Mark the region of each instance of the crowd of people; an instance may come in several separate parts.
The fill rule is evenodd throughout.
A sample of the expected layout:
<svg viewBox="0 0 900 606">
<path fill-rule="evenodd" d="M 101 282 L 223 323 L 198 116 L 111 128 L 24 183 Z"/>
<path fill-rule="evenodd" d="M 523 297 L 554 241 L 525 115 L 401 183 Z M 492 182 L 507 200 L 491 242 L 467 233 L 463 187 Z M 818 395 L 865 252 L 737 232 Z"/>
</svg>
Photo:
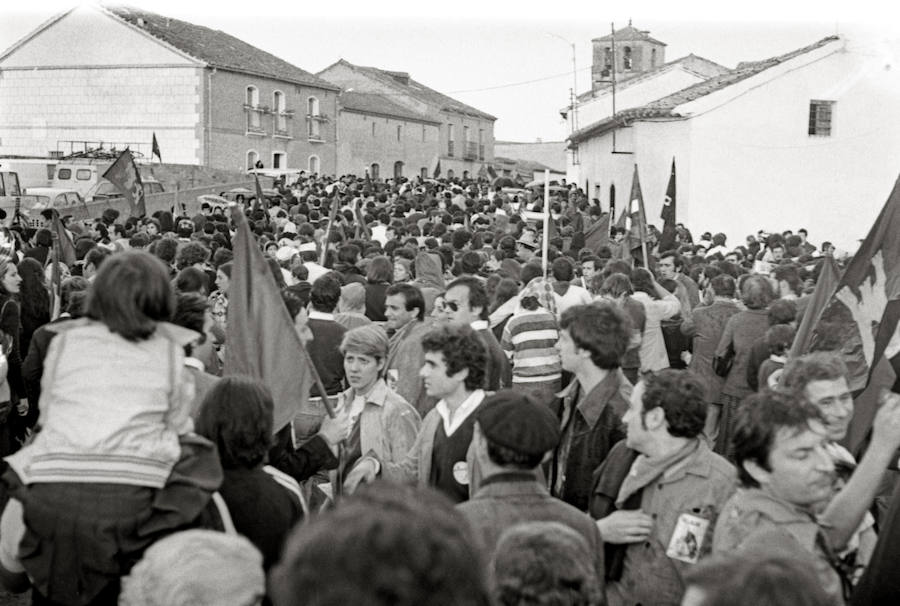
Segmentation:
<svg viewBox="0 0 900 606">
<path fill-rule="evenodd" d="M 846 441 L 855 406 L 837 336 L 819 335 L 816 353 L 791 354 L 796 332 L 824 266 L 834 262 L 834 246 L 809 244 L 806 231 L 755 234 L 733 247 L 722 233 L 694 237 L 682 224 L 666 235 L 649 225 L 642 244 L 621 227 L 591 238 L 605 218 L 599 203 L 571 185 L 554 193 L 548 206 L 553 227 L 544 259 L 542 226 L 522 211 L 544 212 L 542 192 L 508 191 L 485 182 L 303 176 L 268 200 L 240 200 L 235 208 L 203 204 L 197 214 L 162 212 L 126 219 L 110 208 L 94 221 L 61 220 L 63 230 L 5 227 L 0 244 L 0 340 L 5 380 L 0 388 L 0 583 L 11 592 L 29 591 L 36 605 L 167 604 L 570 605 L 799 605 L 877 603 L 880 587 L 867 574 L 888 514 L 900 437 L 900 395 L 885 392 L 863 449 L 851 451 Z M 237 265 L 231 247 L 242 213 L 267 263 L 270 288 L 277 289 L 319 379 L 302 414 L 282 428 L 276 425 L 271 384 L 226 372 L 231 333 L 229 306 Z M 72 238 L 75 261 L 58 263 L 59 238 Z"/>
</svg>

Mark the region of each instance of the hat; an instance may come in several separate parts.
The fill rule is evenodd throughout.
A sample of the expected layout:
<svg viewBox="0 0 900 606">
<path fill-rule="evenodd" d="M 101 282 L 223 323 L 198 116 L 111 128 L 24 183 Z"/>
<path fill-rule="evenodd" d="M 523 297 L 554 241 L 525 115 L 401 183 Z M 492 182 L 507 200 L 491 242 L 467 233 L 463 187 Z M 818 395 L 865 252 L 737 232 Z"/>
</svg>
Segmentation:
<svg viewBox="0 0 900 606">
<path fill-rule="evenodd" d="M 308 242 L 300 244 L 299 248 L 299 252 L 310 252 L 310 251 L 314 252 L 317 250 L 315 242 Z"/>
<path fill-rule="evenodd" d="M 285 246 L 278 248 L 275 254 L 276 261 L 282 262 L 290 260 L 297 252 L 293 247 L 288 246 Z"/>
<path fill-rule="evenodd" d="M 489 442 L 527 456 L 541 455 L 558 445 L 560 435 L 558 420 L 548 407 L 537 403 L 531 396 L 508 389 L 504 389 L 486 398 L 476 415 L 481 431 Z"/>
<path fill-rule="evenodd" d="M 522 233 L 522 235 L 517 241 L 517 243 L 528 247 L 532 249 L 537 249 L 537 244 L 533 235 L 530 231 L 526 231 Z"/>
</svg>

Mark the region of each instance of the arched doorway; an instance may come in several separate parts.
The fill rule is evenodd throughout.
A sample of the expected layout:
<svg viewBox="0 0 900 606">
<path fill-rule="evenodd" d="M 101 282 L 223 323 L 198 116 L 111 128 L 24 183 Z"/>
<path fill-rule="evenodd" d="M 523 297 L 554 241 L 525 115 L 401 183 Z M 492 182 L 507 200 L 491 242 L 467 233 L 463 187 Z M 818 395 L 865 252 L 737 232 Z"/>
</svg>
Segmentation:
<svg viewBox="0 0 900 606">
<path fill-rule="evenodd" d="M 403 171 L 404 163 L 401 161 L 395 161 L 393 169 L 393 175 L 394 179 L 398 179 L 403 176 Z"/>
<path fill-rule="evenodd" d="M 380 172 L 380 166 L 377 162 L 370 165 L 370 175 L 371 179 L 378 179 Z"/>
</svg>

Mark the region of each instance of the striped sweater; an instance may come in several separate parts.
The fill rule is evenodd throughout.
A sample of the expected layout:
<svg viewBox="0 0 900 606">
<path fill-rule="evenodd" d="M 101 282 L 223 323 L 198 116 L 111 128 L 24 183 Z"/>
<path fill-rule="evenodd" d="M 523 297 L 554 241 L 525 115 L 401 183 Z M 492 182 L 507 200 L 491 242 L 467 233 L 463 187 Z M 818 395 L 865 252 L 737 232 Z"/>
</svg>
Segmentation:
<svg viewBox="0 0 900 606">
<path fill-rule="evenodd" d="M 558 325 L 555 315 L 541 308 L 532 311 L 519 308 L 509 320 L 504 329 L 501 341 L 501 346 L 511 360 L 513 368 L 513 383 L 526 383 L 556 380 L 561 377 L 561 360 L 556 345 L 559 339 Z"/>
</svg>

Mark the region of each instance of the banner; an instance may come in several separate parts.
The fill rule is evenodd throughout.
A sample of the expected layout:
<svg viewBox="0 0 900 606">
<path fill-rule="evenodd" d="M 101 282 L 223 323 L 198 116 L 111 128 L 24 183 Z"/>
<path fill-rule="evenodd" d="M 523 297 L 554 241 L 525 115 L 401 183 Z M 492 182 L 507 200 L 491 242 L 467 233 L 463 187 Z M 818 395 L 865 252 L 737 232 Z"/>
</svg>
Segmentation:
<svg viewBox="0 0 900 606">
<path fill-rule="evenodd" d="M 142 217 L 146 215 L 146 211 L 142 181 L 130 150 L 125 149 L 116 160 L 102 176 L 118 187 L 123 193 L 131 206 L 131 216 Z"/>
<path fill-rule="evenodd" d="M 274 433 L 286 426 L 306 404 L 313 381 L 309 360 L 297 334 L 274 278 L 250 231 L 247 220 L 240 209 L 236 207 L 231 211 L 236 230 L 233 242 L 233 264 L 227 316 L 226 338 L 225 375 L 246 375 L 264 382 L 272 393 L 274 404 Z"/>
<path fill-rule="evenodd" d="M 159 160 L 161 164 L 162 162 L 161 155 L 159 146 L 154 132 L 152 136 L 152 142 L 151 161 L 154 154 Z"/>
<path fill-rule="evenodd" d="M 661 214 L 661 218 L 663 221 L 663 228 L 658 247 L 659 253 L 675 249 L 676 245 L 676 178 L 675 159 L 673 158 L 670 177 L 668 184 Z"/>
</svg>

